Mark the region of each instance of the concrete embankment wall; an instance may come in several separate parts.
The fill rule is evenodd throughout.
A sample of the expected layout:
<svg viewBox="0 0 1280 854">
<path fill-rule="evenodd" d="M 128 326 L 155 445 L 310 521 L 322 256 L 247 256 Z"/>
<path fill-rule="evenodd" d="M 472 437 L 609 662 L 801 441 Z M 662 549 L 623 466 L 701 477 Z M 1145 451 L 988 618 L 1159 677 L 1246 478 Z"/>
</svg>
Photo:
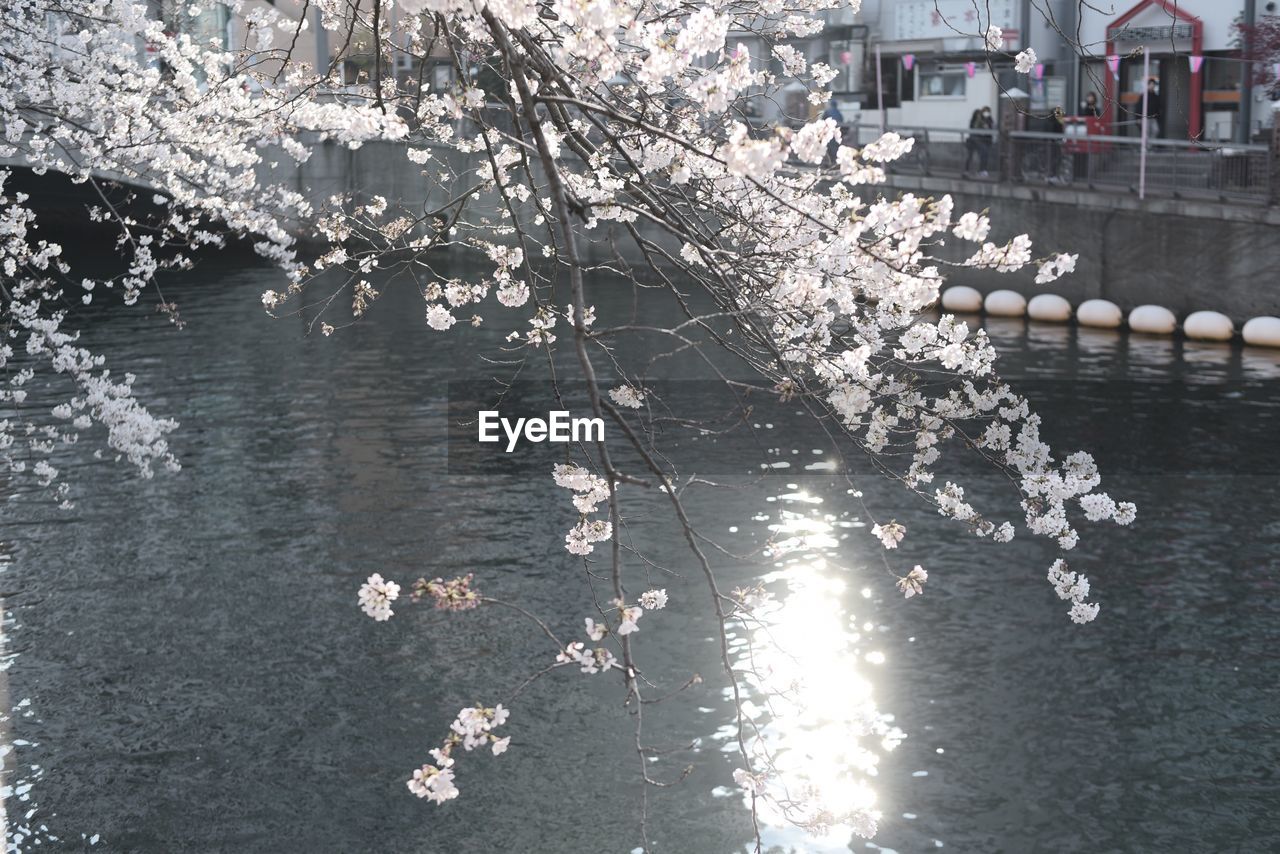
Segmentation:
<svg viewBox="0 0 1280 854">
<path fill-rule="evenodd" d="M 999 242 L 1025 232 L 1033 239 L 1033 254 L 1061 251 L 1080 254 L 1075 272 L 1049 285 L 1035 285 L 1033 270 L 1010 274 L 961 269 L 949 271 L 949 283 L 969 285 L 985 293 L 1000 288 L 1010 288 L 1028 297 L 1049 291 L 1063 296 L 1073 304 L 1092 298 L 1110 299 L 1126 311 L 1142 304 L 1164 305 L 1180 316 L 1199 310 L 1218 310 L 1239 322 L 1257 315 L 1280 315 L 1280 210 L 1258 206 L 1166 199 L 1139 200 L 1126 195 L 900 176 L 891 177 L 893 189 L 924 195 L 952 194 L 958 211 L 988 210 L 992 223 L 991 240 Z"/>
<path fill-rule="evenodd" d="M 991 240 L 1001 241 L 1025 232 L 1033 239 L 1035 254 L 1062 251 L 1080 254 L 1075 273 L 1049 285 L 1034 285 L 1034 270 L 1005 275 L 961 268 L 948 271 L 949 283 L 970 285 L 983 292 L 1006 287 L 1028 296 L 1051 291 L 1077 304 L 1089 298 L 1110 299 L 1126 311 L 1146 302 L 1167 307 L 1180 316 L 1196 310 L 1216 310 L 1240 321 L 1258 315 L 1280 315 L 1280 208 L 1169 199 L 1140 200 L 1127 195 L 893 175 L 887 192 L 904 191 L 933 196 L 951 193 L 958 211 L 988 210 L 993 224 Z M 354 193 L 357 198 L 381 195 L 417 210 L 444 204 L 460 187 L 430 181 L 420 173 L 442 168 L 459 175 L 468 172 L 467 156 L 443 147 L 433 149 L 435 158 L 423 167 L 407 161 L 399 144 L 375 143 L 354 151 L 332 144 L 319 146 L 310 160 L 298 167 L 279 167 L 297 169 L 288 181 L 297 189 L 316 199 L 336 193 Z M 497 197 L 471 202 L 475 209 L 497 211 Z M 973 246 L 953 239 L 945 251 L 957 253 Z M 586 236 L 588 240 L 605 238 L 604 229 Z"/>
<path fill-rule="evenodd" d="M 413 209 L 435 208 L 448 202 L 451 181 L 430 180 L 421 173 L 456 175 L 470 170 L 473 160 L 471 156 L 443 146 L 431 146 L 432 157 L 425 165 L 419 165 L 406 159 L 406 144 L 383 142 L 368 143 L 355 150 L 331 142 L 314 145 L 310 159 L 298 165 L 287 155 L 276 150 L 266 159 L 277 164 L 275 169 L 262 168 L 258 171 L 264 181 L 282 182 L 317 203 L 339 194 L 349 194 L 359 202 L 378 195 Z M 304 232 L 297 235 L 304 240 L 309 236 Z"/>
</svg>

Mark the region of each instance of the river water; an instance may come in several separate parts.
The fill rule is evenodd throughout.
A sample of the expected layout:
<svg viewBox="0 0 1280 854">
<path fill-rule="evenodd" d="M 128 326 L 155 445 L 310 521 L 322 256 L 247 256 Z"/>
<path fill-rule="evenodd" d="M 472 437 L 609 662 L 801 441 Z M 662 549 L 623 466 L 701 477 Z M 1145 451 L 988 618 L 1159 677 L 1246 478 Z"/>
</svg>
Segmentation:
<svg viewBox="0 0 1280 854">
<path fill-rule="evenodd" d="M 540 680 L 513 702 L 507 755 L 466 757 L 457 774 L 462 796 L 441 809 L 410 796 L 404 782 L 462 705 L 499 699 L 556 653 L 534 627 L 492 608 L 448 617 L 404 603 L 390 623 L 373 623 L 356 608 L 356 588 L 371 571 L 399 580 L 474 572 L 484 593 L 519 602 L 569 638 L 592 611 L 581 569 L 560 546 L 573 512 L 542 466 L 511 459 L 509 471 L 471 471 L 449 455 L 446 380 L 499 374 L 477 363 L 509 330 L 499 325 L 442 336 L 427 329 L 414 291 L 390 287 L 363 322 L 330 338 L 307 334 L 302 319 L 265 317 L 257 295 L 279 284 L 269 269 L 215 260 L 169 287 L 188 325 L 180 332 L 145 310 L 97 305 L 83 314 L 86 342 L 140 377 L 138 390 L 155 412 L 183 422 L 173 441 L 185 470 L 141 482 L 79 444 L 63 465 L 78 488 L 76 509 L 57 512 L 32 495 L 12 499 L 2 524 L 8 706 L 6 808 L 23 850 L 315 852 L 631 851 L 639 842 L 641 792 L 630 724 L 615 680 L 561 671 Z M 1009 322 L 988 327 L 1004 354 L 1001 370 L 1032 393 L 1055 443 L 1094 450 L 1112 495 L 1140 505 L 1132 528 L 1089 527 L 1071 560 L 1092 577 L 1102 616 L 1089 627 L 1073 626 L 1043 577 L 1053 551 L 1024 535 L 1002 548 L 967 536 L 893 486 L 860 482 L 879 518 L 904 520 L 910 533 L 894 564 L 928 564 L 926 595 L 906 602 L 891 586 L 862 508 L 812 438 L 761 424 L 761 448 L 708 438 L 700 447 L 770 465 L 766 478 L 740 477 L 695 503 L 696 521 L 740 554 L 774 542 L 763 562 L 715 555 L 725 589 L 763 579 L 778 600 L 765 629 L 734 628 L 734 655 L 767 640 L 762 669 L 804 682 L 791 704 L 755 712 L 773 747 L 843 804 L 871 797 L 884 817 L 873 843 L 838 830 L 816 838 L 764 818 L 763 838 L 772 851 L 1264 851 L 1280 847 L 1280 603 L 1276 597 L 1280 356 L 1274 353 Z M 667 780 L 694 766 L 683 784 L 647 792 L 647 831 L 655 852 L 749 851 L 751 821 L 733 784 L 732 711 L 724 692 L 705 589 L 658 503 L 641 498 L 627 531 L 655 563 L 630 570 L 671 593 L 670 607 L 644 617 L 636 642 L 648 679 L 673 686 L 700 672 L 705 682 L 645 712 L 646 738 L 680 750 L 649 772 Z M 868 702 L 904 737 L 893 749 L 849 735 Z M 602 311 L 633 296 L 598 289 Z"/>
</svg>

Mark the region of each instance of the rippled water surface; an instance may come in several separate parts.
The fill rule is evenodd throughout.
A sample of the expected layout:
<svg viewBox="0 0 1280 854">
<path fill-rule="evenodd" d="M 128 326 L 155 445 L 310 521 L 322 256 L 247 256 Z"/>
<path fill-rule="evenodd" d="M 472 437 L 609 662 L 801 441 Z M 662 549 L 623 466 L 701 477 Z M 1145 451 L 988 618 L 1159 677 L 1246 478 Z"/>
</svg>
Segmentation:
<svg viewBox="0 0 1280 854">
<path fill-rule="evenodd" d="M 542 466 L 512 458 L 508 474 L 471 472 L 447 454 L 446 380 L 498 375 L 475 362 L 510 330 L 500 324 L 444 337 L 425 327 L 416 293 L 392 287 L 365 321 L 326 340 L 296 318 L 265 318 L 257 294 L 278 284 L 268 270 L 207 264 L 170 290 L 189 326 L 180 333 L 146 311 L 97 306 L 85 316 L 87 342 L 139 377 L 139 392 L 157 413 L 178 418 L 182 475 L 139 482 L 80 446 L 65 463 L 80 491 L 75 510 L 59 513 L 31 497 L 11 499 L 3 524 L 7 660 L 9 817 L 40 850 L 314 852 L 629 851 L 638 844 L 642 800 L 631 723 L 615 681 L 560 672 L 537 682 L 512 704 L 510 752 L 459 765 L 460 799 L 440 809 L 409 796 L 404 782 L 461 706 L 500 697 L 556 654 L 535 628 L 495 609 L 445 617 L 406 604 L 388 624 L 373 623 L 356 609 L 355 590 L 371 571 L 402 580 L 474 572 L 487 594 L 521 602 L 569 638 L 592 611 L 581 571 L 560 545 L 574 513 Z M 1023 535 L 1004 548 L 971 538 L 892 486 L 862 483 L 877 517 L 904 520 L 911 534 L 892 562 L 898 572 L 923 562 L 931 573 L 924 597 L 904 602 L 886 573 L 862 507 L 824 464 L 828 452 L 811 438 L 761 424 L 761 447 L 706 438 L 696 450 L 774 466 L 694 502 L 696 521 L 742 556 L 775 543 L 764 561 L 713 555 L 725 589 L 764 580 L 779 602 L 756 637 L 735 626 L 731 653 L 745 663 L 753 640 L 783 645 L 754 663 L 761 674 L 801 686 L 782 706 L 755 709 L 770 744 L 845 806 L 873 798 L 884 819 L 873 843 L 840 832 L 812 838 L 765 818 L 764 839 L 775 851 L 1265 851 L 1280 847 L 1280 680 L 1277 589 L 1280 357 L 1272 353 L 1007 322 L 989 330 L 1005 354 L 1001 367 L 1036 398 L 1052 442 L 1094 449 L 1111 492 L 1141 507 L 1133 528 L 1089 527 L 1072 561 L 1091 575 L 1103 612 L 1096 624 L 1075 628 L 1044 578 L 1052 549 Z M 733 714 L 725 694 L 704 585 L 659 502 L 640 496 L 626 530 L 654 563 L 631 566 L 633 594 L 651 583 L 672 593 L 669 609 L 645 616 L 637 642 L 648 679 L 673 686 L 700 672 L 706 680 L 644 714 L 647 740 L 683 751 L 649 769 L 665 781 L 694 766 L 681 785 L 648 791 L 646 826 L 655 852 L 740 852 L 752 845 L 751 821 L 731 783 Z M 870 702 L 883 714 L 889 745 L 848 736 Z M 979 498 L 1003 501 L 996 479 L 970 480 Z M 631 294 L 599 289 L 597 304 L 631 306 Z"/>
</svg>

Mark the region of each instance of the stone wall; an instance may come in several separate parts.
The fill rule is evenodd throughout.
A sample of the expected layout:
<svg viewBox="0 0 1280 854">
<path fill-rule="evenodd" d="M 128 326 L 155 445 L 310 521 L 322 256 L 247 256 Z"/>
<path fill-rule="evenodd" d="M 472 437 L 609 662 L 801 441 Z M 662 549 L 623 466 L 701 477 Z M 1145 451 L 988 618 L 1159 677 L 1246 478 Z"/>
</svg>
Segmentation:
<svg viewBox="0 0 1280 854">
<path fill-rule="evenodd" d="M 1215 310 L 1229 315 L 1238 322 L 1257 315 L 1280 315 L 1280 209 L 1257 206 L 1165 199 L 1140 201 L 1127 195 L 900 176 L 891 177 L 894 189 L 929 195 L 952 194 L 958 210 L 988 210 L 993 224 L 991 240 L 1001 241 L 1025 232 L 1032 238 L 1035 253 L 1062 251 L 1080 254 L 1075 273 L 1048 285 L 1034 285 L 1034 273 L 1000 274 L 989 271 L 955 270 L 948 276 L 952 283 L 969 285 L 984 292 L 1007 287 L 1029 297 L 1041 292 L 1056 292 L 1076 304 L 1087 298 L 1105 298 L 1127 310 L 1148 303 L 1166 306 L 1180 316 L 1198 310 Z"/>
<path fill-rule="evenodd" d="M 1077 304 L 1086 298 L 1107 298 L 1126 310 L 1144 303 L 1163 305 L 1180 316 L 1201 309 L 1220 311 L 1239 322 L 1258 315 L 1280 315 L 1280 208 L 1171 199 L 1138 200 L 1130 195 L 911 176 L 891 176 L 890 190 L 929 195 L 952 194 L 958 210 L 988 210 L 993 223 L 992 240 L 1003 240 L 1024 232 L 1031 236 L 1037 252 L 1065 251 L 1080 254 L 1076 272 L 1048 286 L 1035 285 L 1032 270 L 1008 275 L 957 268 L 949 273 L 950 283 L 970 285 L 983 292 L 1006 287 L 1028 296 L 1051 290 Z M 306 164 L 296 165 L 286 156 L 265 158 L 279 163 L 270 175 L 318 201 L 337 193 L 351 193 L 357 200 L 379 194 L 419 211 L 446 203 L 459 187 L 428 180 L 421 172 L 435 169 L 461 176 L 469 170 L 467 156 L 445 147 L 433 148 L 434 158 L 425 167 L 410 163 L 404 155 L 404 144 L 374 143 L 353 151 L 332 143 L 318 146 Z M 603 230 L 584 235 L 588 253 L 594 243 L 604 252 L 608 239 Z M 491 197 L 472 204 L 497 212 L 497 198 Z M 298 236 L 305 240 L 309 229 L 302 223 Z M 962 245 L 952 240 L 954 251 L 958 260 Z M 46 191 L 55 190 L 46 180 L 41 186 Z M 81 208 L 69 202 L 55 207 Z"/>
<path fill-rule="evenodd" d="M 1239 320 L 1263 314 L 1280 315 L 1280 210 L 1268 207 L 1170 199 L 1139 200 L 1130 195 L 894 175 L 891 188 L 929 195 L 952 194 L 959 210 L 989 210 L 993 225 L 993 239 L 1002 240 L 1024 232 L 1030 235 L 1038 252 L 1066 251 L 1080 254 L 1076 273 L 1048 286 L 1035 286 L 1032 271 L 1008 275 L 960 269 L 949 274 L 953 283 L 970 285 L 984 292 L 1005 286 L 1029 296 L 1052 289 L 1074 303 L 1093 297 L 1107 298 L 1127 310 L 1145 302 L 1163 305 L 1180 315 L 1202 309 L 1217 310 Z M 367 144 L 354 152 L 333 144 L 321 146 L 291 181 L 295 187 L 315 197 L 349 191 L 365 197 L 376 194 L 417 207 L 444 203 L 447 193 L 419 173 L 440 163 L 419 167 L 404 158 L 401 144 Z M 458 174 L 467 166 L 456 151 L 438 147 L 435 155 Z"/>
</svg>

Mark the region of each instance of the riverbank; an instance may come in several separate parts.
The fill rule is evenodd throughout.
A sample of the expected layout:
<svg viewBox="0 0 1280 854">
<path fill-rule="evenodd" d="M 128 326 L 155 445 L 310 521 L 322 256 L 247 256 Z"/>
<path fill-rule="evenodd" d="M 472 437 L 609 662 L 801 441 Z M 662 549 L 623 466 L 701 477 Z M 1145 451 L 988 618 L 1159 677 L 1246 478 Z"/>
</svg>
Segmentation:
<svg viewBox="0 0 1280 854">
<path fill-rule="evenodd" d="M 947 270 L 948 285 L 968 285 L 985 294 L 998 289 L 1013 289 L 1028 298 L 1050 290 L 1076 305 L 1093 298 L 1113 301 L 1126 315 L 1138 305 L 1164 306 L 1180 317 L 1203 310 L 1222 312 L 1240 326 L 1251 317 L 1280 315 L 1280 291 L 1272 283 L 1280 266 L 1280 208 L 1169 198 L 1140 200 L 1130 195 L 1056 187 L 1007 184 L 894 174 L 884 192 L 953 197 L 957 210 L 987 210 L 993 223 L 992 240 L 1001 241 L 1023 233 L 1031 235 L 1037 253 L 1070 252 L 1079 255 L 1075 272 L 1046 287 L 1035 284 L 1032 269 L 1009 275 L 965 268 Z M 473 157 L 442 146 L 429 146 L 430 157 L 423 166 L 407 160 L 402 143 L 369 143 L 354 151 L 337 143 L 318 144 L 307 162 L 298 165 L 281 152 L 267 156 L 262 178 L 282 183 L 318 203 L 340 194 L 357 203 L 379 195 L 412 211 L 433 211 L 457 200 L 460 188 L 449 181 L 429 180 L 424 174 L 469 175 Z M 59 223 L 58 211 L 71 212 L 79 223 L 84 203 L 68 180 L 44 180 L 42 222 Z M 631 241 L 610 241 L 604 224 L 584 241 L 585 254 L 607 255 L 620 248 L 625 253 Z M 495 193 L 480 192 L 471 204 L 498 214 L 502 203 Z M 643 222 L 635 225 L 646 236 L 662 244 L 668 236 Z M 939 248 L 939 254 L 960 261 L 967 245 Z M 304 244 L 315 237 L 307 224 L 298 224 L 294 233 Z M 22 189 L 23 170 L 15 171 L 14 185 Z"/>
<path fill-rule="evenodd" d="M 1061 251 L 1080 254 L 1075 273 L 1054 283 L 1051 289 L 1075 304 L 1091 299 L 1108 299 L 1126 312 L 1145 303 L 1165 306 L 1180 316 L 1205 309 L 1222 312 L 1240 324 L 1249 317 L 1280 314 L 1280 290 L 1271 284 L 1280 268 L 1280 209 L 1194 200 L 1136 198 L 1121 194 L 892 174 L 887 190 L 954 197 L 957 210 L 987 210 L 993 223 L 993 239 L 1002 240 L 1027 232 L 1040 252 Z M 321 145 L 307 162 L 296 167 L 289 183 L 316 200 L 338 193 L 380 195 L 418 210 L 440 206 L 451 198 L 444 188 L 422 177 L 423 167 L 408 161 L 395 143 L 372 143 L 354 151 L 335 145 Z M 949 283 L 968 285 L 984 293 L 1005 287 L 1030 297 L 1046 289 L 1034 284 L 1034 270 L 1010 275 L 960 268 L 949 272 Z M 460 175 L 467 171 L 461 153 L 437 147 L 430 162 Z M 497 199 L 480 199 L 497 209 Z"/>
<path fill-rule="evenodd" d="M 1047 286 L 1034 285 L 1034 271 L 1006 274 L 961 268 L 949 271 L 949 284 L 974 287 L 985 295 L 996 289 L 1012 289 L 1028 297 L 1051 290 L 1075 304 L 1091 299 L 1105 299 L 1117 304 L 1126 314 L 1138 305 L 1163 305 L 1180 317 L 1201 310 L 1219 311 L 1239 324 L 1251 317 L 1280 314 L 1280 289 L 1274 284 L 1280 267 L 1280 209 L 1244 205 L 1175 199 L 1141 199 L 1119 194 L 913 176 L 893 175 L 890 179 L 892 189 L 926 195 L 951 194 L 958 210 L 988 210 L 993 226 L 992 240 L 1000 241 L 1022 233 L 1030 234 L 1038 253 L 1056 251 L 1079 253 L 1075 272 Z"/>
</svg>

